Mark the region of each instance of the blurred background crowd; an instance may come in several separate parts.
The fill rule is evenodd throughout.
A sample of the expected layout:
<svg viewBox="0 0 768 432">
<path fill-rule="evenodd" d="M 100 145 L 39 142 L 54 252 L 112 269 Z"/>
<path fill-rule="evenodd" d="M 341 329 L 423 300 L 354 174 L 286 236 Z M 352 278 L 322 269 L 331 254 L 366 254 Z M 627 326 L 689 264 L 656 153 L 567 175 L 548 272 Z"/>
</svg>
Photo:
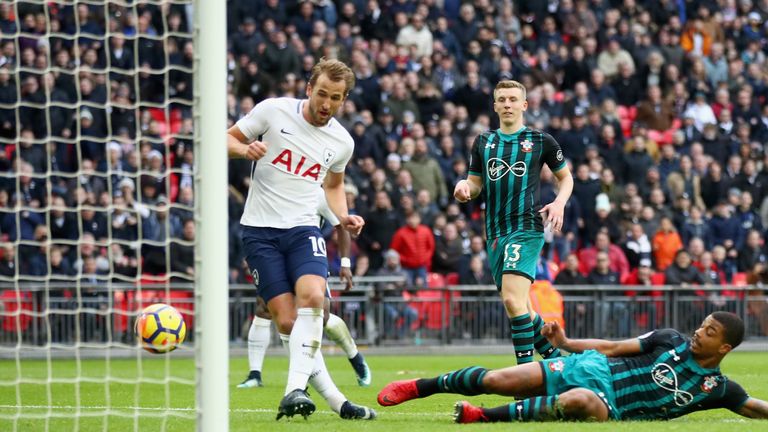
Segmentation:
<svg viewBox="0 0 768 432">
<path fill-rule="evenodd" d="M 576 178 L 562 233 L 548 233 L 538 275 L 557 284 L 673 284 L 692 285 L 761 282 L 767 256 L 764 235 L 768 222 L 768 69 L 766 65 L 768 0 L 528 0 L 524 1 L 392 0 L 228 0 L 228 118 L 231 125 L 267 97 L 303 97 L 312 65 L 321 57 L 340 58 L 352 68 L 358 81 L 337 117 L 355 139 L 355 153 L 348 167 L 346 191 L 350 211 L 365 217 L 367 224 L 352 250 L 355 275 L 406 274 L 410 286 L 491 283 L 484 244 L 482 199 L 462 206 L 452 199 L 453 185 L 466 174 L 468 153 L 476 135 L 498 124 L 492 108 L 492 90 L 499 80 L 516 79 L 528 87 L 527 125 L 550 133 L 559 142 Z M 5 245 L 0 262 L 0 276 L 133 280 L 150 275 L 172 275 L 175 281 L 193 278 L 194 207 L 191 6 L 177 3 L 92 5 L 50 1 L 45 5 L 21 2 L 0 4 L 0 173 L 0 232 Z M 250 162 L 235 160 L 229 162 L 230 281 L 250 282 L 239 242 L 239 221 L 250 180 Z M 557 186 L 548 171 L 542 175 L 542 202 L 553 199 Z M 333 272 L 340 265 L 331 230 L 327 230 Z"/>
</svg>

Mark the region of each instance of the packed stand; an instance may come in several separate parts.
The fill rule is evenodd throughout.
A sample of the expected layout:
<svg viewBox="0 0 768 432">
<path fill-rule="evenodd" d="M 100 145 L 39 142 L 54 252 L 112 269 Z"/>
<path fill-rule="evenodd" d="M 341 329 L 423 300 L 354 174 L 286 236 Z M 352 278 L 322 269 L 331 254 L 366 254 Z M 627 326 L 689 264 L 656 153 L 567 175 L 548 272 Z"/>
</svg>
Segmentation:
<svg viewBox="0 0 768 432">
<path fill-rule="evenodd" d="M 516 79 L 528 87 L 527 125 L 549 132 L 559 142 L 576 178 L 573 196 L 568 202 L 563 232 L 548 233 L 539 275 L 556 284 L 698 285 L 761 282 L 765 276 L 764 227 L 768 226 L 768 154 L 762 146 L 768 136 L 766 64 L 768 2 L 747 0 L 671 1 L 630 0 L 492 1 L 328 1 L 229 0 L 228 5 L 228 119 L 232 125 L 266 97 L 303 97 L 312 65 L 321 57 L 340 58 L 353 68 L 358 81 L 338 117 L 355 139 L 355 153 L 347 171 L 349 210 L 366 218 L 366 226 L 352 251 L 357 276 L 403 274 L 407 285 L 382 287 L 400 295 L 418 295 L 414 287 L 491 283 L 483 240 L 484 202 L 457 203 L 451 196 L 455 183 L 466 175 L 469 147 L 478 133 L 497 126 L 491 91 L 498 80 Z M 0 262 L 0 276 L 129 280 L 156 275 L 190 281 L 193 275 L 192 88 L 191 8 L 183 5 L 75 6 L 53 3 L 47 8 L 24 2 L 0 5 L 0 157 L 0 231 L 5 242 L 24 241 L 17 251 L 7 246 Z M 249 284 L 250 274 L 240 252 L 238 229 L 250 178 L 250 162 L 229 161 L 230 281 Z M 542 202 L 548 202 L 557 190 L 550 172 L 544 172 L 541 184 Z M 768 335 L 768 306 L 752 303 L 750 310 Z M 391 320 L 414 320 L 414 312 L 405 306 L 386 311 Z M 338 272 L 339 261 L 329 229 L 331 268 Z M 724 290 L 717 302 L 735 294 Z M 6 107 L 21 102 L 19 110 Z"/>
</svg>

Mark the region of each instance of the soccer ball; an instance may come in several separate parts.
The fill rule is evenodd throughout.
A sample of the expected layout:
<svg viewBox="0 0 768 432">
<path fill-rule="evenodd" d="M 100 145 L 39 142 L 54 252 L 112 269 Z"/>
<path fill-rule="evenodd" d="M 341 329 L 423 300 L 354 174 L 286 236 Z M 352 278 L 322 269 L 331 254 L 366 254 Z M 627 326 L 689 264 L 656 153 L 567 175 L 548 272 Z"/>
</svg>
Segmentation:
<svg viewBox="0 0 768 432">
<path fill-rule="evenodd" d="M 186 333 L 186 326 L 183 316 L 173 307 L 167 304 L 157 303 L 149 306 L 144 309 L 137 318 L 135 326 L 135 331 L 143 349 L 155 354 L 166 353 L 174 350 L 184 341 Z"/>
</svg>

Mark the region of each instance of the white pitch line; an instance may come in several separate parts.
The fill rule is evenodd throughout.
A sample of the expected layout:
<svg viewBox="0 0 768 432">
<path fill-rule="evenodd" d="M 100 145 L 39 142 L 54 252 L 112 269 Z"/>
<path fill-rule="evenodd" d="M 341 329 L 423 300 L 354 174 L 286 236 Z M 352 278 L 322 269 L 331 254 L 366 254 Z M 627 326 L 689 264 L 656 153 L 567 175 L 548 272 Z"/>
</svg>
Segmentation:
<svg viewBox="0 0 768 432">
<path fill-rule="evenodd" d="M 23 409 L 65 410 L 69 411 L 78 409 L 83 410 L 141 411 L 148 411 L 195 412 L 195 408 L 172 408 L 150 407 L 123 407 L 91 406 L 59 406 L 37 405 L 4 405 L 0 404 L 0 410 L 11 409 Z M 401 417 L 429 417 L 442 416 L 449 417 L 451 413 L 445 412 L 395 412 L 391 413 Z M 272 409 L 264 409 L 258 408 L 252 409 L 240 408 L 230 409 L 230 413 L 253 413 L 264 414 L 262 413 L 274 414 L 276 411 Z M 741 418 L 727 418 L 717 420 L 716 423 L 746 423 L 748 420 Z M 712 420 L 702 419 L 690 420 L 691 423 L 708 422 Z M 327 414 L 337 414 L 332 411 L 324 410 L 320 410 L 316 413 Z M 672 421 L 684 423 L 689 421 L 686 418 L 680 418 Z"/>
<path fill-rule="evenodd" d="M 65 406 L 31 405 L 0 405 L 0 410 L 5 410 L 9 409 L 18 410 L 32 409 L 37 410 L 65 410 L 70 411 L 79 409 L 84 410 L 126 411 L 150 411 L 191 412 L 195 412 L 195 408 L 184 408 L 142 407 L 134 407 L 136 406 L 125 407 L 111 406 L 113 407 L 101 406 L 73 406 L 69 405 Z M 267 413 L 274 414 L 277 410 L 257 408 L 253 409 L 243 408 L 236 408 L 228 410 L 232 413 Z M 405 413 L 396 413 L 400 416 L 427 417 L 432 417 L 441 415 L 441 413 L 435 412 L 431 413 L 423 412 L 409 412 Z M 318 410 L 317 413 L 326 414 L 336 414 L 335 412 L 326 410 Z"/>
</svg>

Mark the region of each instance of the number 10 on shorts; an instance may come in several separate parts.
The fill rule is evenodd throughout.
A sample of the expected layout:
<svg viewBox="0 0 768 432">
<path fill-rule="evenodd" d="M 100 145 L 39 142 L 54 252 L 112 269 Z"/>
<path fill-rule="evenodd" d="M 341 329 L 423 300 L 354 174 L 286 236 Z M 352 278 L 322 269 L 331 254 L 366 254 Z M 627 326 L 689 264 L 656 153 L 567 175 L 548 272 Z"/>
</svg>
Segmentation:
<svg viewBox="0 0 768 432">
<path fill-rule="evenodd" d="M 317 257 L 326 257 L 326 245 L 325 241 L 323 237 L 310 236 L 308 238 L 311 243 L 313 251 L 313 255 Z"/>
</svg>

